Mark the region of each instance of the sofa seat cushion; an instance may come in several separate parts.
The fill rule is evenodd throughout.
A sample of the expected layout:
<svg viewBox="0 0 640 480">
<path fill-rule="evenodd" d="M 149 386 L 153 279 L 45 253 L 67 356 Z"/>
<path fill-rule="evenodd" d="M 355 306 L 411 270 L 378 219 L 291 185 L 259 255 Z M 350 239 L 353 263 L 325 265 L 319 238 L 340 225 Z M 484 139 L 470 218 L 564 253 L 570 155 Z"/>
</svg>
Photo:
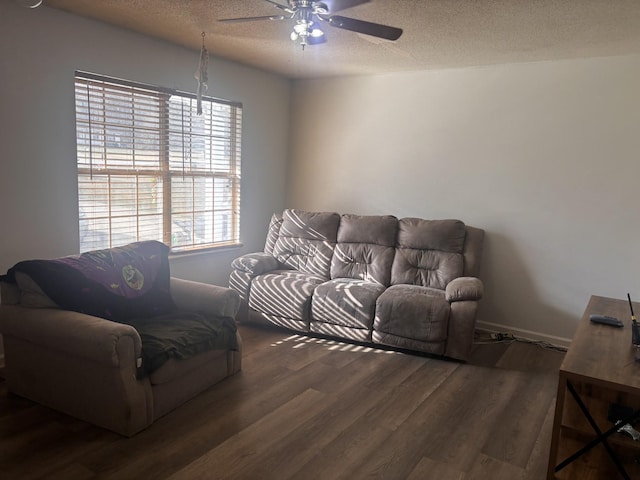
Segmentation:
<svg viewBox="0 0 640 480">
<path fill-rule="evenodd" d="M 316 288 L 312 301 L 312 325 L 311 330 L 315 332 L 313 324 L 318 322 L 341 326 L 371 330 L 375 313 L 376 301 L 385 289 L 383 285 L 373 282 L 343 278 L 339 278 L 321 284 Z"/>
<path fill-rule="evenodd" d="M 450 305 L 445 298 L 445 294 L 442 290 L 412 285 L 396 285 L 390 287 L 378 297 L 376 308 L 376 316 L 374 322 L 374 330 L 378 332 L 421 342 L 445 342 L 447 338 L 448 326 L 450 311 Z"/>
<path fill-rule="evenodd" d="M 259 312 L 286 318 L 307 322 L 309 318 L 311 298 L 316 287 L 326 280 L 322 277 L 294 270 L 281 270 L 258 276 L 253 279 L 249 298 L 249 307 Z"/>
</svg>

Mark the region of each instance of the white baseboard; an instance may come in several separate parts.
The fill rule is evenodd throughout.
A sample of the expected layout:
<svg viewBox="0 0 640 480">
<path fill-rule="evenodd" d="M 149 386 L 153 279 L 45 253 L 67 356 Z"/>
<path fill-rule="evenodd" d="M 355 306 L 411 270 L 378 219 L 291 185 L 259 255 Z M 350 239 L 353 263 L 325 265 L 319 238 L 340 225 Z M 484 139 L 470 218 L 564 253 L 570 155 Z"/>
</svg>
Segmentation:
<svg viewBox="0 0 640 480">
<path fill-rule="evenodd" d="M 510 333 L 517 337 L 535 341 L 543 341 L 558 346 L 567 347 L 571 344 L 571 339 L 549 335 L 499 324 L 482 321 L 477 321 L 476 325 L 476 329 L 493 333 Z"/>
</svg>

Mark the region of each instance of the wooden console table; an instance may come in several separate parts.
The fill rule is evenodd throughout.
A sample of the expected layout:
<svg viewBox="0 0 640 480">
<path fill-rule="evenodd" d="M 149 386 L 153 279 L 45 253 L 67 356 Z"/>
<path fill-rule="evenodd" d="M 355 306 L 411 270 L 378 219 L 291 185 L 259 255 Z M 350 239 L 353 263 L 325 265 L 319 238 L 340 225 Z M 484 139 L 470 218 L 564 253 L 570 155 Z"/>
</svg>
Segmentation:
<svg viewBox="0 0 640 480">
<path fill-rule="evenodd" d="M 548 469 L 547 479 L 581 479 L 640 479 L 640 441 L 635 441 L 625 433 L 619 433 L 608 417 L 609 405 L 615 404 L 630 408 L 632 420 L 640 416 L 640 362 L 635 362 L 635 350 L 631 343 L 631 322 L 628 301 L 596 296 L 592 296 L 581 320 L 574 338 L 560 368 L 559 379 Z M 588 318 L 593 313 L 617 317 L 625 323 L 623 328 L 592 324 Z M 640 304 L 634 303 L 634 310 L 640 313 Z"/>
</svg>

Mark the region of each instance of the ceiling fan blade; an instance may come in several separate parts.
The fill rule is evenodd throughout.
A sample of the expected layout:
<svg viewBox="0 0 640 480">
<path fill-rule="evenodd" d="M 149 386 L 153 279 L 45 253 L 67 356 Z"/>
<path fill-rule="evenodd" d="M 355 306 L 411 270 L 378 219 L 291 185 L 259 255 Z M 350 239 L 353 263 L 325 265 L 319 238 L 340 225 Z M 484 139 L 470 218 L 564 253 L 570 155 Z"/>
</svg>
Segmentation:
<svg viewBox="0 0 640 480">
<path fill-rule="evenodd" d="M 333 13 L 350 8 L 366 3 L 370 3 L 370 0 L 325 0 L 324 2 L 328 6 L 329 12 Z"/>
<path fill-rule="evenodd" d="M 234 18 L 222 19 L 218 19 L 219 22 L 233 23 L 254 21 L 261 20 L 284 20 L 290 18 L 289 16 L 281 15 L 276 15 L 272 16 L 266 16 L 248 17 Z"/>
<path fill-rule="evenodd" d="M 402 35 L 403 31 L 402 29 L 385 25 L 355 19 L 341 16 L 334 15 L 322 20 L 326 21 L 332 26 L 385 39 L 390 40 L 397 40 Z"/>
<path fill-rule="evenodd" d="M 278 8 L 279 8 L 288 12 L 291 12 L 289 6 L 286 6 L 272 0 L 264 0 L 267 2 L 273 5 Z"/>
</svg>

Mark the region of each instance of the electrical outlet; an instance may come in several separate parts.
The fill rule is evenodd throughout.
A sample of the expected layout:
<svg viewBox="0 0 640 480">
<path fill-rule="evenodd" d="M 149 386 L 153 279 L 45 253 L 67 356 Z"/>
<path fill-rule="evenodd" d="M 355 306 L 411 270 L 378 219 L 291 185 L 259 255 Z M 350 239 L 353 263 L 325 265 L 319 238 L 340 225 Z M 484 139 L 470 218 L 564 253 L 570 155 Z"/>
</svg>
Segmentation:
<svg viewBox="0 0 640 480">
<path fill-rule="evenodd" d="M 490 338 L 498 341 L 509 340 L 514 340 L 514 336 L 510 333 L 490 333 Z"/>
</svg>

